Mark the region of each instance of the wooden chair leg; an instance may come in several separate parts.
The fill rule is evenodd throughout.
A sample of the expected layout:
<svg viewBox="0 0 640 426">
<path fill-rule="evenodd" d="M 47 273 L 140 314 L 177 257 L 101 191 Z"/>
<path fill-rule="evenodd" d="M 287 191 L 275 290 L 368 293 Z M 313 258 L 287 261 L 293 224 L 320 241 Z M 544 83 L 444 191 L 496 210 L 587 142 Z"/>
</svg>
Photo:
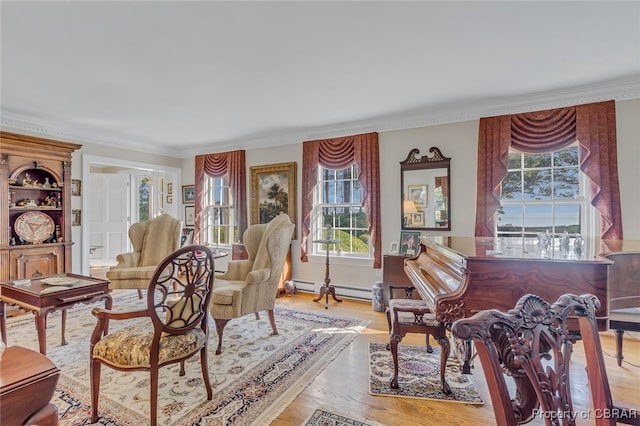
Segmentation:
<svg viewBox="0 0 640 426">
<path fill-rule="evenodd" d="M 92 358 L 90 360 L 90 382 L 91 404 L 91 423 L 95 423 L 99 421 L 98 410 L 99 392 L 100 386 L 101 364 Z"/>
<path fill-rule="evenodd" d="M 269 318 L 271 325 L 273 333 L 273 335 L 278 335 L 278 332 L 276 326 L 274 312 L 273 310 L 269 310 L 268 313 Z"/>
<path fill-rule="evenodd" d="M 430 344 L 430 333 L 427 333 L 426 336 L 426 347 L 427 353 L 433 353 L 433 348 Z"/>
<path fill-rule="evenodd" d="M 397 336 L 391 336 L 389 343 L 393 361 L 394 368 L 394 372 L 393 377 L 390 383 L 390 387 L 394 389 L 399 388 L 398 379 L 399 370 L 398 361 L 398 345 L 401 338 Z"/>
<path fill-rule="evenodd" d="M 201 368 L 203 376 L 205 387 L 207 391 L 207 399 L 210 400 L 212 399 L 212 389 L 209 376 L 208 370 L 208 366 L 207 345 L 205 345 L 201 350 L 200 354 L 201 364 Z"/>
<path fill-rule="evenodd" d="M 184 376 L 186 374 L 185 369 L 185 362 L 183 359 L 180 363 L 179 377 L 180 376 Z"/>
<path fill-rule="evenodd" d="M 229 321 L 230 320 L 222 319 L 215 319 L 216 329 L 218 336 L 218 346 L 216 350 L 216 355 L 219 355 L 222 351 L 222 344 L 223 332 L 224 328 Z"/>
<path fill-rule="evenodd" d="M 150 422 L 151 426 L 157 426 L 157 417 L 158 395 L 158 389 L 159 373 L 157 365 L 156 367 L 151 369 L 150 374 Z"/>
<path fill-rule="evenodd" d="M 143 299 L 143 296 L 142 289 L 139 289 L 137 290 L 138 292 L 139 299 Z"/>
</svg>

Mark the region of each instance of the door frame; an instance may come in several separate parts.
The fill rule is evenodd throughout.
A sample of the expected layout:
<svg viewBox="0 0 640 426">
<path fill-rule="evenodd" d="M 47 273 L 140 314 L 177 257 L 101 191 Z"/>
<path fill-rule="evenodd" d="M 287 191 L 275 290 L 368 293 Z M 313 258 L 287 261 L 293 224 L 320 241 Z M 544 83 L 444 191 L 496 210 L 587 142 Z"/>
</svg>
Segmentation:
<svg viewBox="0 0 640 426">
<path fill-rule="evenodd" d="M 82 154 L 82 182 L 89 182 L 91 171 L 91 166 L 108 166 L 121 167 L 138 170 L 142 170 L 151 173 L 160 172 L 166 174 L 174 184 L 174 188 L 181 188 L 181 177 L 182 171 L 180 168 L 156 164 L 133 161 L 94 155 Z M 90 233 L 88 217 L 90 207 L 87 196 L 82 196 L 81 225 L 81 235 L 79 247 L 73 250 L 74 258 L 80 258 L 81 272 L 84 275 L 90 275 L 90 262 L 88 250 L 90 243 L 89 239 Z M 165 208 L 165 212 L 170 214 L 175 217 L 182 220 L 182 213 L 178 207 L 179 203 L 171 203 L 172 209 Z M 126 216 L 131 216 L 130 210 Z M 163 204 L 168 208 L 169 204 Z M 179 199 L 179 197 L 174 197 L 174 199 Z"/>
</svg>

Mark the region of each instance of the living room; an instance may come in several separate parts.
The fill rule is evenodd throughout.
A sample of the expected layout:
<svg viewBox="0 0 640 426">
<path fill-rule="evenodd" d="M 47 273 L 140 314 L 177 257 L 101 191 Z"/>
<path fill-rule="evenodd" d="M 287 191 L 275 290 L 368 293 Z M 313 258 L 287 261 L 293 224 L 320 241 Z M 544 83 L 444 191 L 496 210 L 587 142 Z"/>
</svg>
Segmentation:
<svg viewBox="0 0 640 426">
<path fill-rule="evenodd" d="M 388 117 L 377 120 L 375 114 L 361 118 L 357 115 L 334 116 L 335 124 L 320 128 L 320 121 L 300 123 L 305 129 L 292 131 L 290 122 L 278 133 L 266 126 L 252 129 L 250 124 L 238 134 L 219 139 L 212 135 L 188 136 L 186 121 L 173 110 L 166 110 L 156 117 L 137 117 L 137 121 L 180 122 L 175 131 L 184 134 L 185 145 L 164 146 L 164 136 L 136 141 L 136 131 L 125 137 L 113 137 L 113 128 L 126 128 L 125 121 L 92 128 L 87 123 L 99 124 L 104 119 L 98 114 L 88 118 L 76 110 L 79 123 L 58 121 L 53 107 L 50 112 L 36 111 L 31 116 L 23 111 L 24 103 L 10 104 L 21 91 L 25 98 L 38 98 L 23 82 L 4 71 L 21 62 L 16 52 L 21 49 L 27 52 L 29 44 L 25 41 L 2 66 L 3 75 L 2 130 L 82 144 L 72 155 L 71 177 L 82 183 L 82 195 L 71 197 L 72 209 L 80 211 L 78 225 L 72 227 L 72 272 L 90 275 L 91 244 L 87 224 L 95 214 L 95 206 L 87 199 L 93 164 L 102 164 L 123 168 L 140 167 L 157 171 L 174 189 L 172 203 L 163 205 L 165 211 L 184 221 L 186 204 L 182 203 L 181 189 L 195 184 L 195 156 L 241 149 L 245 151 L 247 176 L 251 167 L 294 162 L 298 170 L 296 183 L 299 217 L 303 174 L 303 145 L 305 141 L 373 132 L 379 135 L 381 243 L 383 253 L 389 252 L 392 244 L 399 241 L 402 230 L 400 164 L 415 147 L 424 155 L 435 145 L 450 159 L 451 231 L 422 231 L 421 235 L 475 236 L 479 125 L 481 118 L 611 100 L 615 101 L 617 161 L 624 240 L 640 240 L 640 198 L 636 183 L 640 181 L 640 75 L 637 68 L 639 54 L 631 55 L 632 73 L 610 69 L 587 84 L 571 84 L 565 80 L 559 85 L 528 91 L 526 83 L 519 87 L 520 92 L 496 91 L 485 98 L 485 103 L 477 107 L 472 97 L 460 103 L 448 99 L 409 113 L 407 117 L 399 118 L 400 107 Z M 372 266 L 372 260 L 340 256 L 331 256 L 331 281 L 338 289 L 339 297 L 370 300 L 374 283 L 382 280 L 382 270 Z M 301 241 L 299 232 L 291 247 L 292 278 L 302 290 L 316 295 L 325 277 L 325 259 L 323 253 L 312 254 L 308 262 L 301 262 Z M 109 87 L 101 86 L 87 98 L 66 101 L 63 94 L 57 93 L 61 103 L 96 104 L 109 97 Z M 607 60 L 593 59 L 603 57 L 611 44 L 594 47 L 587 69 Z M 618 36 L 637 49 L 638 26 Z M 254 109 L 269 109 L 269 103 L 298 103 L 287 93 L 288 97 L 272 96 L 275 100 Z M 351 100 L 336 98 L 337 108 L 327 101 L 325 109 L 346 110 Z M 180 105 L 183 101 L 157 96 L 151 103 Z M 384 83 L 394 88 L 394 81 L 403 79 L 403 74 L 391 65 L 388 70 L 396 69 L 395 75 Z M 473 84 L 472 65 L 468 64 L 463 76 Z M 80 75 L 98 75 L 95 69 L 87 69 L 72 78 L 81 80 Z M 202 121 L 215 121 L 216 112 L 208 112 Z M 614 32 L 616 19 L 607 19 L 609 32 Z M 18 88 L 10 97 L 4 95 L 13 83 Z M 33 63 L 19 70 L 26 76 Z M 15 13 L 3 1 L 3 12 Z M 373 64 L 392 61 L 374 57 Z M 33 22 L 47 21 L 38 13 Z M 58 58 L 48 58 L 53 69 Z M 291 75 L 292 85 L 298 79 L 300 74 Z M 110 68 L 106 73 L 117 74 L 117 69 Z M 217 127 L 224 128 L 226 123 L 216 122 Z M 3 29 L 3 50 L 7 38 Z M 439 62 L 446 63 L 447 57 L 439 57 Z M 336 96 L 329 89 L 326 97 Z M 244 121 L 251 122 L 249 111 Z M 111 172 L 106 166 L 100 172 Z M 377 102 L 384 103 L 385 94 Z M 218 263 L 223 269 L 226 260 Z M 420 96 L 429 96 L 420 90 Z M 261 100 L 265 95 L 256 95 Z"/>
</svg>

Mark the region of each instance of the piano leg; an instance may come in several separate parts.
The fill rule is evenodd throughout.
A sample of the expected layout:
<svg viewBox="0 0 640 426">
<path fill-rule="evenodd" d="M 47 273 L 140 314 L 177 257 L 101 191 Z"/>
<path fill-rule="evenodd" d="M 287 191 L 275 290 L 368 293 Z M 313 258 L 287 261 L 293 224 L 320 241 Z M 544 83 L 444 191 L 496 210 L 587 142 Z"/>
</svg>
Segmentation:
<svg viewBox="0 0 640 426">
<path fill-rule="evenodd" d="M 441 382 L 443 393 L 448 395 L 452 394 L 451 388 L 446 381 L 445 375 L 446 371 L 446 365 L 450 352 L 450 342 L 443 330 L 443 334 L 438 336 L 438 342 L 441 347 L 441 351 L 440 374 Z"/>
<path fill-rule="evenodd" d="M 471 340 L 467 340 L 464 342 L 465 348 L 465 358 L 463 364 L 462 370 L 462 374 L 471 374 L 470 359 L 471 361 L 472 355 L 472 349 Z"/>
</svg>

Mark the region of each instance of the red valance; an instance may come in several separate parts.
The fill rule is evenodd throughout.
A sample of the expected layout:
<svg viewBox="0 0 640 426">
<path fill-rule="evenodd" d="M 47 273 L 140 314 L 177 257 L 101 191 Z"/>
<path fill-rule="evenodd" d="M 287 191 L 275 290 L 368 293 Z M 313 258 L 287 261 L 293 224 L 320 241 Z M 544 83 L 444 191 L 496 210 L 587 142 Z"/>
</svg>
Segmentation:
<svg viewBox="0 0 640 426">
<path fill-rule="evenodd" d="M 202 213 L 204 206 L 204 184 L 206 176 L 215 177 L 220 177 L 228 175 L 230 188 L 234 197 L 233 201 L 238 231 L 238 236 L 241 238 L 247 227 L 246 174 L 245 150 L 238 150 L 222 153 L 199 155 L 195 157 L 195 219 L 194 242 L 200 243 L 200 236 Z"/>
<path fill-rule="evenodd" d="M 579 144 L 580 168 L 591 181 L 591 203 L 601 215 L 601 239 L 623 239 L 617 160 L 616 124 L 615 119 L 615 101 L 602 102 L 520 114 L 481 118 L 479 125 L 478 157 L 477 204 L 475 236 L 493 236 L 497 211 L 500 205 L 500 185 L 507 172 L 508 151 L 511 146 L 519 151 L 532 153 L 552 151 L 563 148 L 577 140 Z"/>
<path fill-rule="evenodd" d="M 308 240 L 311 230 L 311 214 L 313 207 L 313 193 L 317 184 L 318 166 L 334 170 L 343 169 L 353 164 L 358 164 L 359 174 L 358 178 L 363 190 L 363 206 L 369 221 L 369 237 L 374 250 L 374 268 L 381 268 L 381 236 L 380 201 L 379 197 L 380 189 L 380 171 L 378 137 L 378 133 L 370 133 L 337 138 L 303 142 L 303 150 L 302 201 L 301 205 L 302 215 L 301 262 L 308 262 L 307 249 Z"/>
</svg>

